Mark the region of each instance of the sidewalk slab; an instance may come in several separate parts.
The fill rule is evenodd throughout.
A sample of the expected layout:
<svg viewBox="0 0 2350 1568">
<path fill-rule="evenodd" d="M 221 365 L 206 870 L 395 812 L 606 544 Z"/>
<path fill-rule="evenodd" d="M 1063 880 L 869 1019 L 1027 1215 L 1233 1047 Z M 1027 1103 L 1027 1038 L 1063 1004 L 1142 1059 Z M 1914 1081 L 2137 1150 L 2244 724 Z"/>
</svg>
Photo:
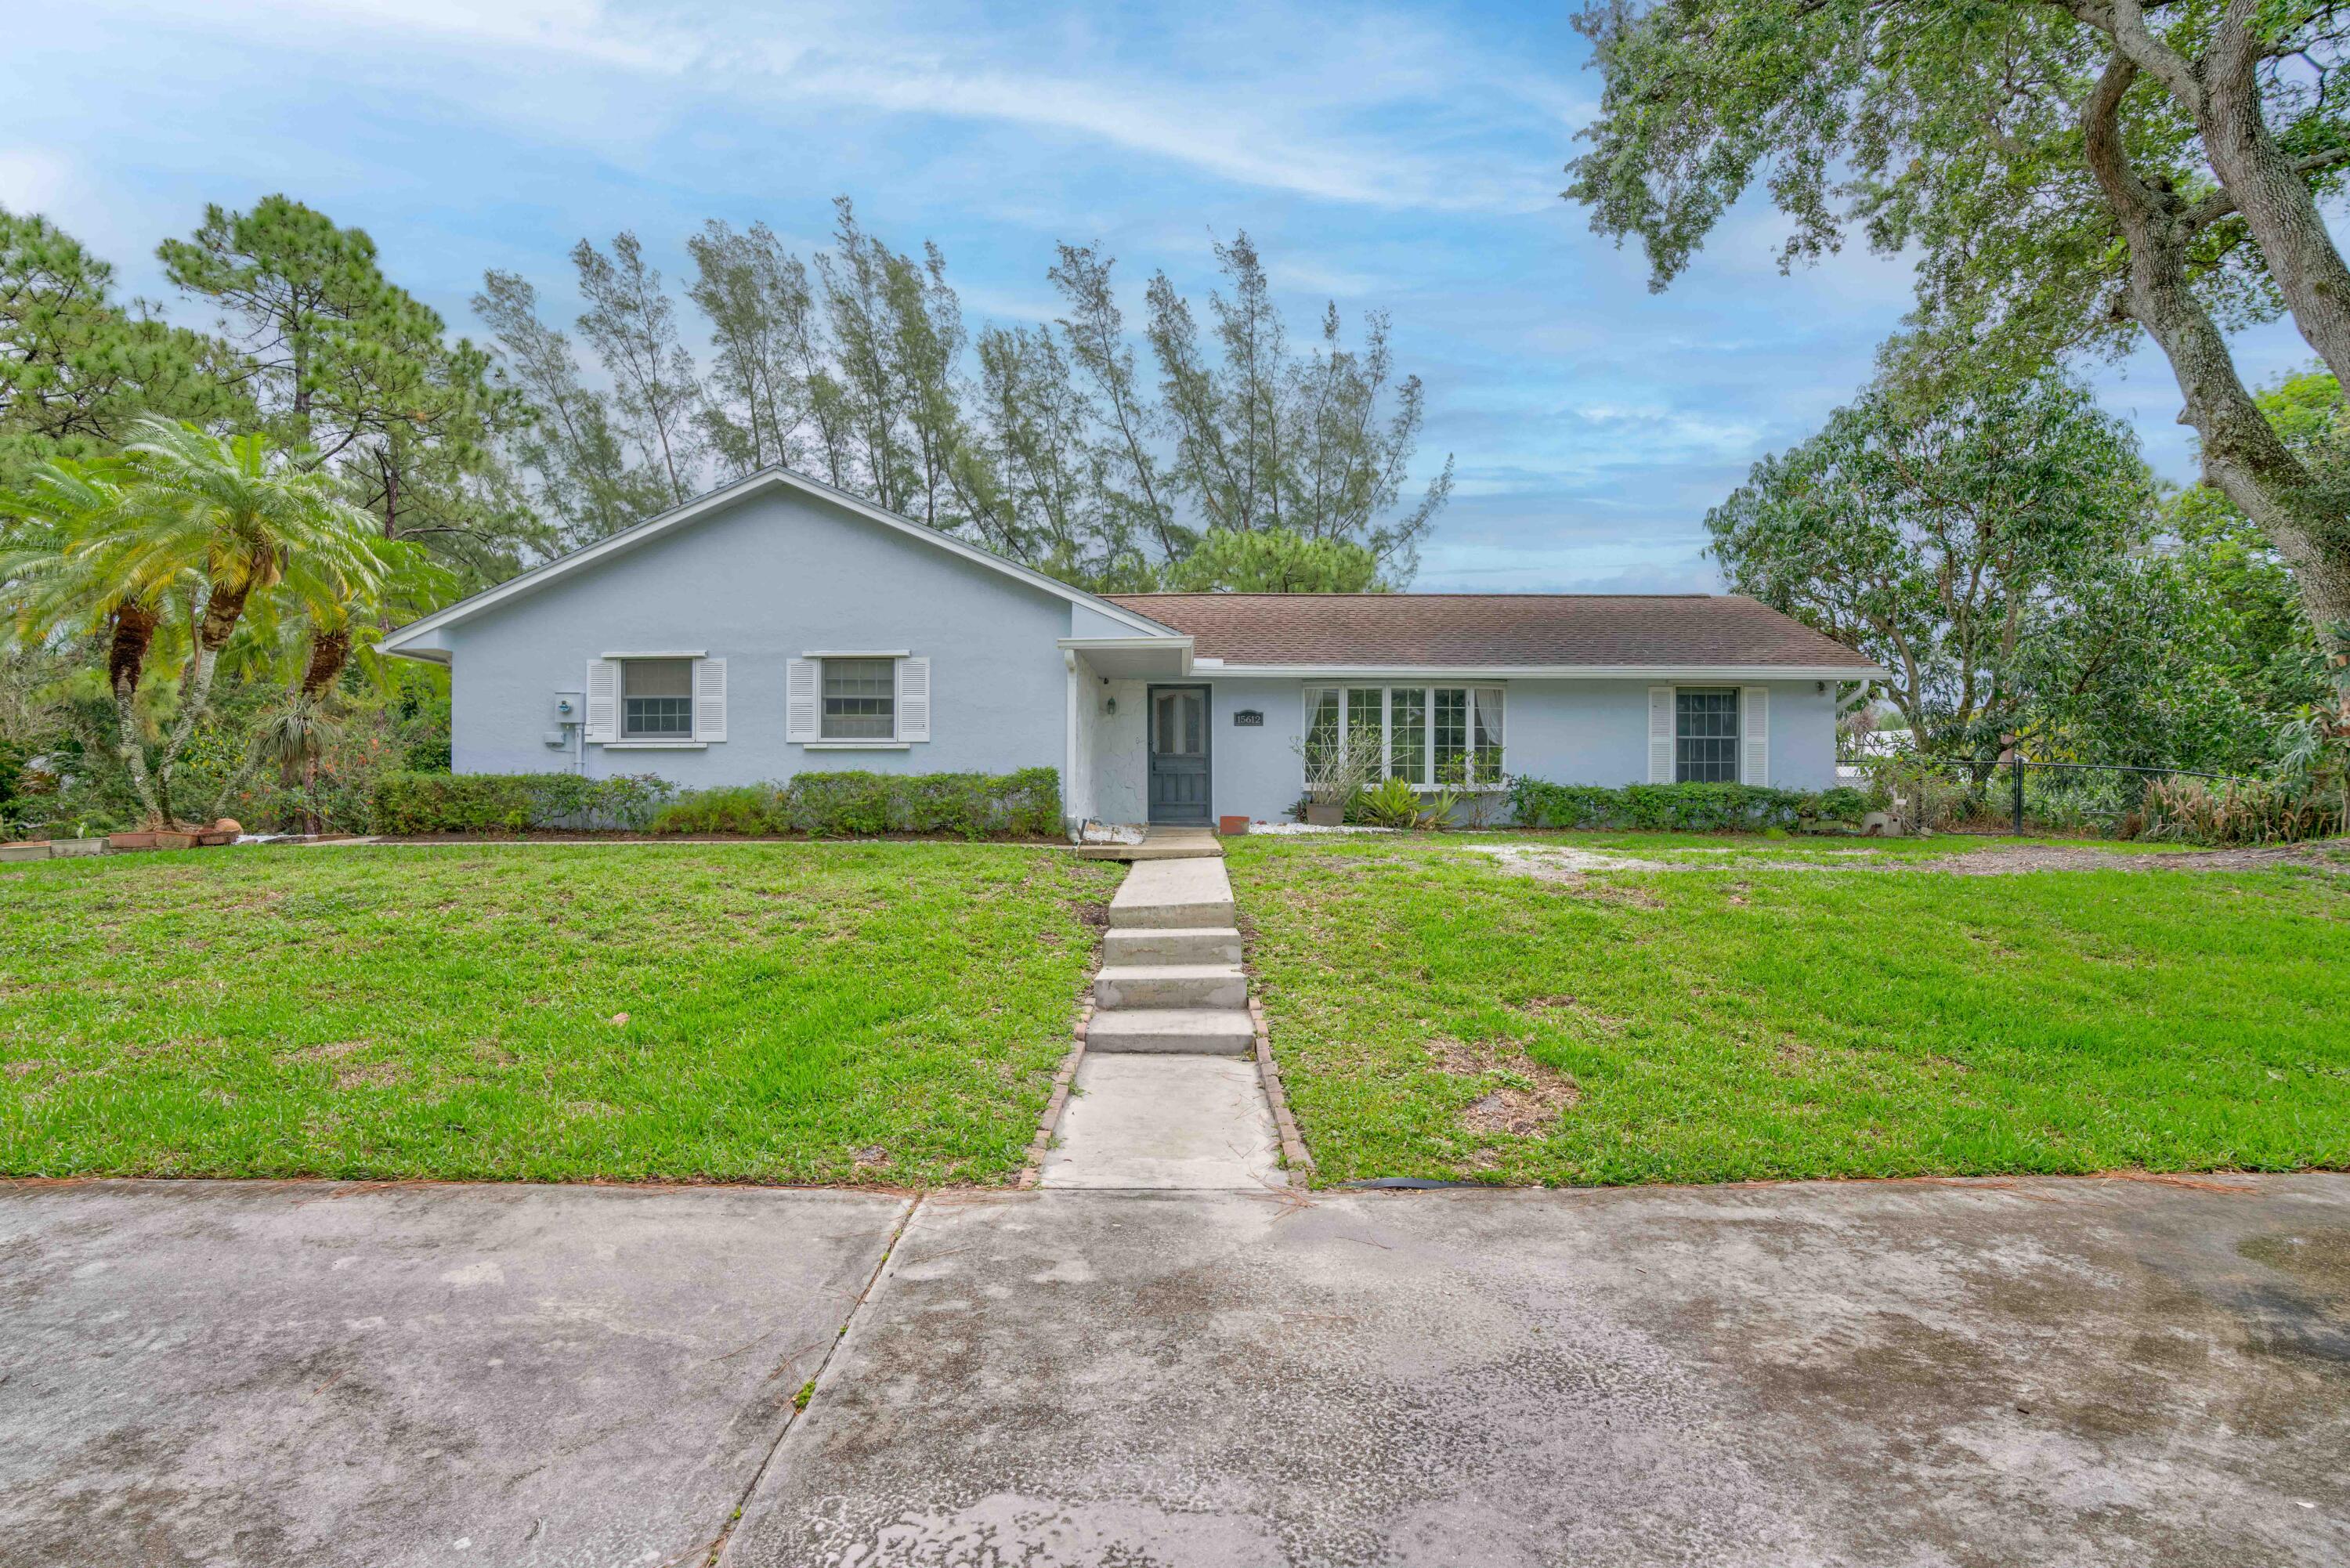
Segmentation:
<svg viewBox="0 0 2350 1568">
<path fill-rule="evenodd" d="M 1057 1131 L 1057 1143 L 1044 1161 L 1040 1183 L 1045 1188 L 1269 1189 L 1287 1185 L 1279 1163 L 1279 1139 L 1253 1061 L 1229 1056 L 1179 1054 L 1106 1054 L 1090 1051 L 1082 1060 Z"/>
<path fill-rule="evenodd" d="M 1247 1568 L 1347 1563 L 1440 1568 L 2034 1564 L 2082 1568 L 2339 1565 L 2350 1551 L 2350 1177 L 2223 1178 L 2230 1191 L 2121 1179 L 1883 1183 L 1567 1192 L 1458 1191 L 1255 1196 L 1048 1191 L 921 1205 L 728 1544 L 725 1565 L 1021 1563 L 1031 1568 Z"/>
<path fill-rule="evenodd" d="M 0 1185 L 0 1561 L 31 1564 L 479 1564 L 507 1568 L 702 1563 L 792 1414 L 791 1399 L 837 1340 L 907 1203 L 881 1195 L 752 1189 L 182 1181 Z"/>
</svg>

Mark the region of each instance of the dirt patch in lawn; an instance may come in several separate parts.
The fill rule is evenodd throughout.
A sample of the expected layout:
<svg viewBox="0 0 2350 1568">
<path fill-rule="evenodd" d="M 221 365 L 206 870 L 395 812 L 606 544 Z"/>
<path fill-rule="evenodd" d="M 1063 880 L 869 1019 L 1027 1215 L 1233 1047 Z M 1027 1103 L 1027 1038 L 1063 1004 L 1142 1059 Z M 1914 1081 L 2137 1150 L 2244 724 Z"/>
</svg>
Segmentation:
<svg viewBox="0 0 2350 1568">
<path fill-rule="evenodd" d="M 1572 1077 L 1531 1059 L 1513 1042 L 1492 1041 L 1471 1044 L 1441 1037 L 1430 1044 L 1430 1054 L 1437 1068 L 1451 1076 L 1499 1080 L 1484 1093 L 1462 1106 L 1456 1116 L 1462 1129 L 1477 1136 L 1540 1136 L 1578 1102 L 1581 1091 Z"/>
</svg>

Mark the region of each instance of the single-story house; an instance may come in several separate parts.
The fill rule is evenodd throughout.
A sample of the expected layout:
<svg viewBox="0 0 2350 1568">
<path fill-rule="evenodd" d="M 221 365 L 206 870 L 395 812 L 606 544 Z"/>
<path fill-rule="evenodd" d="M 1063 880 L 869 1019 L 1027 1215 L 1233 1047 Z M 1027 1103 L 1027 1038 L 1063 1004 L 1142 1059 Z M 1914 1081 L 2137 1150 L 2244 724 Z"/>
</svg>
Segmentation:
<svg viewBox="0 0 2350 1568">
<path fill-rule="evenodd" d="M 1305 736 L 1371 732 L 1388 774 L 1431 785 L 1461 765 L 1577 784 L 1704 779 L 1818 790 L 1835 783 L 1837 712 L 1885 673 L 1839 643 L 1746 597 L 1701 595 L 1092 595 L 795 472 L 768 469 L 424 618 L 386 637 L 385 652 L 447 665 L 452 679 L 452 763 L 457 772 L 654 773 L 687 788 L 784 779 L 802 771 L 989 772 L 1057 767 L 1070 823 L 1205 822 L 1228 814 L 1278 821 L 1302 796 Z"/>
</svg>

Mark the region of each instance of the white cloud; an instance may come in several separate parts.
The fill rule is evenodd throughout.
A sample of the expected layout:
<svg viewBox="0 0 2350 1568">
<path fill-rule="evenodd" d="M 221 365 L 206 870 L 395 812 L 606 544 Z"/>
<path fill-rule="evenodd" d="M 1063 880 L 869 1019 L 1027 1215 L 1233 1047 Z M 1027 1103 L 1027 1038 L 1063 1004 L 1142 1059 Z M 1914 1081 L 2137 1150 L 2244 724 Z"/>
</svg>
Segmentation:
<svg viewBox="0 0 2350 1568">
<path fill-rule="evenodd" d="M 316 49 L 339 49 L 333 34 L 360 34 L 369 47 L 462 55 L 461 80 L 485 67 L 485 55 L 574 63 L 635 75 L 699 97 L 723 92 L 764 116 L 846 108 L 1013 127 L 1147 155 L 1244 185 L 1334 202 L 1441 212 L 1534 212 L 1553 203 L 1557 179 L 1551 152 L 1564 99 L 1554 84 L 1470 54 L 1446 36 L 1404 19 L 1374 16 L 1337 28 L 1320 14 L 1261 12 L 1242 23 L 1265 44 L 1253 48 L 1230 27 L 1207 27 L 1213 57 L 1134 59 L 1093 44 L 1080 16 L 978 31 L 961 14 L 906 17 L 859 7 L 795 6 L 786 30 L 761 9 L 639 10 L 588 0 L 238 0 L 197 10 L 145 0 L 111 0 L 116 14 L 152 16 L 174 28 Z M 1457 125 L 1451 152 L 1424 151 L 1425 126 L 1409 138 L 1371 127 L 1382 115 L 1406 109 Z M 529 64 L 517 63 L 507 112 L 529 111 L 544 91 Z M 1529 139 L 1540 156 L 1497 153 L 1489 137 L 1497 130 Z M 538 103 L 538 110 L 560 120 L 559 106 Z"/>
<path fill-rule="evenodd" d="M 0 206 L 17 213 L 47 212 L 72 189 L 70 163 L 61 155 L 38 147 L 0 147 Z"/>
</svg>

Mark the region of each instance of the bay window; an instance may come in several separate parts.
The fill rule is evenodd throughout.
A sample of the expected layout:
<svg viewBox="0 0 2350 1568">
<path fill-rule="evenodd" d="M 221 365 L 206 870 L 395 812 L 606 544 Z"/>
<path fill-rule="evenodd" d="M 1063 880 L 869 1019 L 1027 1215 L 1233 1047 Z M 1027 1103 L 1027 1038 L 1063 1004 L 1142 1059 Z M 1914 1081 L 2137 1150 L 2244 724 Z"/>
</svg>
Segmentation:
<svg viewBox="0 0 2350 1568">
<path fill-rule="evenodd" d="M 1349 686 L 1305 689 L 1305 744 L 1310 759 L 1329 756 L 1343 734 L 1378 753 L 1377 776 L 1398 778 L 1424 789 L 1448 784 L 1476 788 L 1499 788 L 1503 775 L 1504 690 L 1499 687 Z"/>
</svg>

